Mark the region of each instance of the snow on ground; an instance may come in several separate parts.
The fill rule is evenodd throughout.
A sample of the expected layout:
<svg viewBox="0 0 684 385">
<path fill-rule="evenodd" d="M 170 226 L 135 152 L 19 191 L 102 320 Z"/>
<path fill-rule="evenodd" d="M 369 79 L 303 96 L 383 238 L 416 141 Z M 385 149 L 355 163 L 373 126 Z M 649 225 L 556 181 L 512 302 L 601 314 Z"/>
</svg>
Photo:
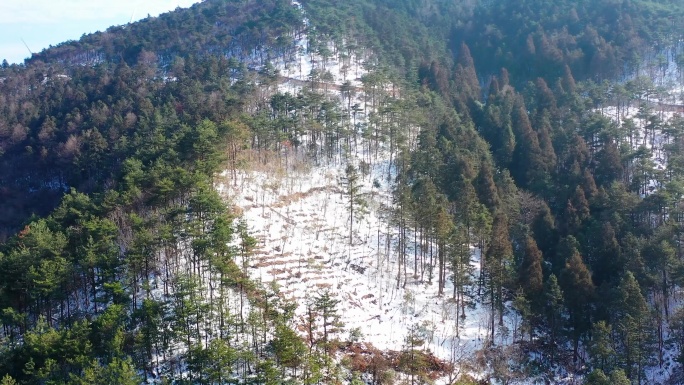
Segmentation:
<svg viewBox="0 0 684 385">
<path fill-rule="evenodd" d="M 458 363 L 462 359 L 471 359 L 489 337 L 487 328 L 492 316 L 486 306 L 478 302 L 468 308 L 466 320 L 457 320 L 455 304 L 450 298 L 451 282 L 447 281 L 444 297 L 437 296 L 437 279 L 430 283 L 426 276 L 422 279 L 409 268 L 407 285 L 403 287 L 397 283 L 398 262 L 397 229 L 390 224 L 387 213 L 392 206 L 392 169 L 389 154 L 384 148 L 376 155 L 367 153 L 367 145 L 361 143 L 346 154 L 338 153 L 329 158 L 318 157 L 315 163 L 301 150 L 285 149 L 287 157 L 279 156 L 279 163 L 240 171 L 235 176 L 225 171 L 217 189 L 239 208 L 253 235 L 258 239 L 259 247 L 248 268 L 249 275 L 266 286 L 277 287 L 280 295 L 297 304 L 296 315 L 303 330 L 307 305 L 319 294 L 328 291 L 339 301 L 338 310 L 347 332 L 357 328 L 362 332 L 361 340 L 383 350 L 399 350 L 404 346 L 409 328 L 414 327 L 426 343 L 422 346 L 441 358 Z M 359 50 L 344 54 L 330 43 L 323 49 L 312 49 L 305 29 L 294 40 L 296 56 L 273 62 L 281 77 L 278 91 L 296 94 L 314 77 L 320 83 L 313 88 L 339 99 L 343 107 L 346 99 L 341 91 L 342 84 L 349 81 L 355 93 L 351 103 L 368 106 L 361 79 L 374 66 L 368 63 L 370 55 Z M 663 130 L 646 131 L 647 121 L 639 116 L 639 109 L 607 107 L 600 111 L 620 124 L 626 119 L 632 119 L 637 130 L 632 145 L 635 150 L 642 146 L 653 150 L 652 160 L 657 171 L 665 170 L 667 163 L 665 147 L 669 140 Z M 343 179 L 345 166 L 350 163 L 360 168 L 362 161 L 372 160 L 364 177 L 362 192 L 368 201 L 368 210 L 362 217 L 355 219 L 350 238 L 349 199 L 344 192 Z M 512 343 L 521 320 L 514 312 L 509 311 L 505 318 L 504 332 L 494 337 L 498 346 Z M 664 369 L 649 371 L 648 376 L 654 383 L 667 378 L 670 370 L 669 366 Z M 674 116 L 674 112 L 658 111 L 654 112 L 664 123 Z M 478 276 L 479 250 L 473 249 L 471 262 Z M 368 109 L 353 118 L 366 124 Z M 652 191 L 659 187 L 652 180 L 647 187 Z M 409 245 L 408 250 L 410 260 L 416 245 Z M 656 106 L 660 101 L 653 99 L 646 102 Z M 346 332 L 338 336 L 345 340 Z"/>
<path fill-rule="evenodd" d="M 645 129 L 648 124 L 648 117 L 640 116 L 640 108 L 634 106 L 624 107 L 619 110 L 614 106 L 603 108 L 602 113 L 610 118 L 619 124 L 623 124 L 626 120 L 631 119 L 634 123 L 637 130 L 634 134 L 634 140 L 632 144 L 634 150 L 638 149 L 641 145 L 652 151 L 654 155 L 653 159 L 658 169 L 664 169 L 666 165 L 664 158 L 665 151 L 664 146 L 670 141 L 660 129 L 655 130 L 655 135 Z M 676 113 L 669 111 L 658 111 L 654 108 L 648 116 L 656 116 L 665 124 L 674 117 Z"/>
<path fill-rule="evenodd" d="M 327 82 L 340 85 L 346 82 L 357 88 L 362 86 L 361 77 L 368 72 L 364 65 L 370 64 L 369 58 L 364 56 L 365 50 L 351 49 L 345 49 L 349 42 L 344 42 L 341 48 L 330 42 L 319 44 L 316 48 L 309 38 L 307 31 L 311 28 L 306 17 L 304 21 L 305 30 L 299 33 L 295 40 L 295 59 L 287 61 L 280 57 L 274 64 L 280 70 L 280 75 L 287 79 L 305 81 L 311 78 L 312 70 L 321 73 L 327 72 L 333 77 Z M 295 1 L 293 5 L 301 9 L 301 4 Z M 346 52 L 338 52 L 342 49 Z"/>
<path fill-rule="evenodd" d="M 389 224 L 388 209 L 392 207 L 393 169 L 388 151 L 384 148 L 369 154 L 367 145 L 361 143 L 346 154 L 338 153 L 329 158 L 317 158 L 316 165 L 302 150 L 286 149 L 286 161 L 271 165 L 240 171 L 233 178 L 231 172 L 225 171 L 216 189 L 240 209 L 252 235 L 258 239 L 258 249 L 249 265 L 249 274 L 267 287 L 276 282 L 280 295 L 297 303 L 296 315 L 303 328 L 307 304 L 321 293 L 328 291 L 339 301 L 338 310 L 347 333 L 357 327 L 362 333 L 361 340 L 383 350 L 399 350 L 404 346 L 409 328 L 414 326 L 425 342 L 424 347 L 443 359 L 455 362 L 472 355 L 483 346 L 487 336 L 490 313 L 487 307 L 477 303 L 466 309 L 466 319 L 457 319 L 456 304 L 450 297 L 452 290 L 451 282 L 447 282 L 444 296 L 437 296 L 437 277 L 428 283 L 428 273 L 422 278 L 413 272 L 409 261 L 408 282 L 404 288 L 397 284 L 398 258 L 396 237 L 398 230 Z M 298 93 L 313 68 L 327 69 L 332 75 L 327 82 L 328 95 L 345 100 L 338 87 L 348 80 L 358 89 L 353 103 L 366 103 L 359 78 L 367 72 L 365 59 L 352 55 L 345 60 L 334 56 L 324 63 L 319 55 L 307 53 L 307 35 L 303 34 L 296 42 L 298 55 L 292 63 L 277 62 L 276 66 L 285 82 L 278 87 L 280 92 Z M 354 220 L 350 238 L 349 198 L 344 191 L 343 174 L 348 163 L 360 169 L 362 161 L 370 163 L 363 177 L 362 193 L 368 203 L 367 212 Z M 497 336 L 496 343 L 511 343 L 513 332 L 519 323 L 515 316 L 507 315 L 505 319 L 507 334 Z M 475 270 L 479 270 L 479 250 L 472 248 L 472 264 Z M 366 114 L 360 112 L 354 116 L 354 120 L 367 121 Z M 409 260 L 412 259 L 414 245 L 409 245 Z M 349 336 L 345 333 L 338 336 L 344 340 Z"/>
<path fill-rule="evenodd" d="M 266 284 L 276 281 L 282 295 L 298 304 L 296 313 L 303 326 L 307 303 L 318 294 L 327 290 L 340 301 L 338 310 L 347 331 L 358 327 L 363 335 L 362 341 L 370 342 L 379 349 L 401 350 L 408 328 L 415 324 L 427 342 L 426 347 L 443 359 L 457 358 L 480 348 L 486 336 L 489 313 L 481 305 L 469 310 L 457 334 L 455 304 L 447 297 L 438 297 L 436 277 L 432 284 L 411 278 L 405 288 L 397 287 L 397 253 L 392 246 L 387 253 L 386 243 L 395 244 L 391 237 L 396 230 L 387 224 L 384 208 L 391 204 L 391 184 L 386 181 L 387 163 L 381 160 L 374 164 L 368 176 L 364 177 L 364 193 L 369 199 L 369 212 L 354 224 L 350 245 L 348 199 L 340 185 L 346 162 L 341 155 L 318 166 L 307 167 L 305 159 L 295 166 L 257 171 L 242 171 L 236 180 L 228 180 L 217 187 L 239 207 L 260 247 L 250 265 L 249 272 L 253 278 Z M 473 249 L 473 265 L 477 268 L 479 254 Z M 506 317 L 513 329 L 512 318 Z"/>
<path fill-rule="evenodd" d="M 641 148 L 647 149 L 651 154 L 650 160 L 653 167 L 653 174 L 649 175 L 644 188 L 641 192 L 643 197 L 663 187 L 660 182 L 665 179 L 657 175 L 664 173 L 667 168 L 668 160 L 668 151 L 667 146 L 672 143 L 673 137 L 667 133 L 667 129 L 671 121 L 682 113 L 675 110 L 681 108 L 674 105 L 660 105 L 658 101 L 646 100 L 619 109 L 615 106 L 604 107 L 600 110 L 603 115 L 608 117 L 619 125 L 625 127 L 632 122 L 634 129 L 631 141 L 628 137 L 622 138 L 623 143 L 631 147 L 632 151 L 637 151 Z M 646 108 L 640 108 L 639 104 Z M 649 127 L 655 124 L 654 128 Z"/>
</svg>

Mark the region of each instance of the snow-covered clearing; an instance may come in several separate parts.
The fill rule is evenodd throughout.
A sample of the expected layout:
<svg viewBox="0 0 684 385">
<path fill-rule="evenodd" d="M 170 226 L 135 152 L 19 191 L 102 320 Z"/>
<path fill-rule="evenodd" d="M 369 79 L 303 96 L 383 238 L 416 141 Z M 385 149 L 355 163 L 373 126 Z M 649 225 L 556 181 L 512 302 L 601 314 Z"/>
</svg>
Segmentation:
<svg viewBox="0 0 684 385">
<path fill-rule="evenodd" d="M 471 352 L 480 347 L 486 334 L 487 313 L 478 307 L 469 312 L 464 326 L 457 334 L 454 303 L 447 298 L 436 297 L 437 284 L 411 280 L 405 288 L 397 288 L 397 257 L 391 237 L 394 229 L 387 224 L 386 209 L 391 203 L 391 184 L 384 178 L 387 168 L 383 162 L 378 162 L 364 179 L 364 193 L 369 199 L 369 211 L 354 225 L 352 243 L 349 242 L 349 222 L 348 199 L 340 187 L 345 161 L 339 157 L 319 166 L 307 167 L 305 160 L 289 169 L 282 169 L 241 172 L 238 180 L 219 185 L 219 189 L 242 209 L 242 215 L 259 241 L 260 248 L 250 265 L 250 275 L 263 283 L 277 282 L 281 295 L 298 303 L 297 313 L 303 324 L 307 301 L 326 289 L 340 300 L 339 312 L 347 330 L 359 328 L 364 336 L 361 340 L 371 342 L 376 348 L 397 350 L 401 349 L 409 326 L 417 324 L 429 343 L 427 347 L 441 358 L 448 359 L 464 350 Z M 473 263 L 477 265 L 475 249 Z"/>
<path fill-rule="evenodd" d="M 249 265 L 249 275 L 267 287 L 276 287 L 281 296 L 297 304 L 296 314 L 303 336 L 307 304 L 320 293 L 327 291 L 340 301 L 338 310 L 346 332 L 337 337 L 346 340 L 350 331 L 357 329 L 363 334 L 359 341 L 370 343 L 381 350 L 399 350 L 406 346 L 406 337 L 412 327 L 425 342 L 423 346 L 440 358 L 458 364 L 462 361 L 470 361 L 488 338 L 489 308 L 479 303 L 467 307 L 465 320 L 457 318 L 456 303 L 450 297 L 452 283 L 448 280 L 444 296 L 437 296 L 437 277 L 432 282 L 409 269 L 407 285 L 398 285 L 398 265 L 397 228 L 389 223 L 395 172 L 388 146 L 381 144 L 378 151 L 369 151 L 368 139 L 359 139 L 360 143 L 330 157 L 320 156 L 314 161 L 302 149 L 286 148 L 268 165 L 255 165 L 235 173 L 225 171 L 216 187 L 242 214 L 252 235 L 258 239 L 258 249 Z M 323 61 L 319 54 L 306 52 L 307 36 L 304 32 L 297 41 L 298 55 L 292 63 L 276 62 L 283 82 L 278 87 L 279 92 L 298 93 L 313 70 L 317 68 L 331 73 L 317 90 L 347 105 L 347 100 L 338 89 L 347 81 L 357 89 L 353 103 L 366 106 L 368 101 L 362 87 L 361 77 L 368 73 L 366 58 L 340 53 Z M 350 238 L 349 198 L 344 191 L 344 170 L 349 163 L 363 171 L 361 193 L 367 202 L 367 212 L 354 220 Z M 520 321 L 509 313 L 505 318 L 505 333 L 494 337 L 497 344 L 510 344 Z M 472 248 L 472 262 L 477 275 L 479 268 L 479 250 Z M 368 122 L 367 113 L 355 111 L 353 119 L 364 124 Z M 409 244 L 408 253 L 413 254 L 415 245 Z"/>
</svg>

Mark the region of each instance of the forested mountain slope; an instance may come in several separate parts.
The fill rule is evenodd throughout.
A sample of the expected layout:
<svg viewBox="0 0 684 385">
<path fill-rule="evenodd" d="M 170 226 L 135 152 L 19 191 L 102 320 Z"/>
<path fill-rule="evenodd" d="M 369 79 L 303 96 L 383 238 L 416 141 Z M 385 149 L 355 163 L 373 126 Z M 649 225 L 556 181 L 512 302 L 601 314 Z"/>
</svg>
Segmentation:
<svg viewBox="0 0 684 385">
<path fill-rule="evenodd" d="M 208 0 L 194 6 L 89 36 L 40 52 L 24 64 L 0 67 L 0 342 L 2 384 L 154 383 L 429 383 L 434 381 L 469 383 L 682 383 L 684 334 L 682 221 L 684 121 L 682 117 L 682 4 L 669 0 L 582 1 L 302 0 L 242 1 Z M 378 290 L 404 294 L 403 301 L 388 300 L 344 290 L 353 300 L 381 301 L 358 308 L 401 312 L 406 328 L 400 351 L 379 351 L 362 328 L 341 332 L 334 287 L 306 296 L 278 285 L 307 277 L 276 278 L 278 262 L 336 270 L 336 279 L 374 272 Z M 418 297 L 425 312 L 450 309 L 440 322 L 457 322 L 450 343 L 456 348 L 460 329 L 482 314 L 477 350 L 442 358 L 427 327 L 411 327 L 406 318 L 427 319 L 415 306 Z M 265 228 L 297 228 L 286 208 L 320 224 L 314 239 L 250 234 L 259 211 L 275 215 Z M 332 225 L 291 202 L 327 203 L 350 216 Z M 286 260 L 290 248 L 315 250 L 308 259 Z M 322 246 L 317 234 L 345 233 Z M 378 264 L 355 265 L 371 250 Z M 273 274 L 271 281 L 256 282 L 254 271 Z M 348 239 L 347 257 L 331 245 Z M 227 201 L 217 193 L 237 184 Z M 282 172 L 305 175 L 303 179 L 282 179 Z M 326 177 L 338 167 L 340 176 Z"/>
</svg>

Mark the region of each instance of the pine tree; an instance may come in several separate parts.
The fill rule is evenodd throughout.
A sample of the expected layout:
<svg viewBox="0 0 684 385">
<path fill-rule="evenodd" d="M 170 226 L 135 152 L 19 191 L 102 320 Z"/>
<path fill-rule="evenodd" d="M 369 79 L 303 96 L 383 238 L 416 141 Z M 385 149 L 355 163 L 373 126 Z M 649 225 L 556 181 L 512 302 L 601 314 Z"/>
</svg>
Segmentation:
<svg viewBox="0 0 684 385">
<path fill-rule="evenodd" d="M 623 369 L 615 369 L 611 372 L 610 377 L 610 384 L 613 385 L 631 385 L 632 383 L 627 376 Z"/>
<path fill-rule="evenodd" d="M 591 356 L 593 368 L 607 372 L 615 366 L 615 351 L 612 344 L 611 337 L 612 331 L 611 326 L 604 321 L 599 321 L 592 326 L 592 339 L 589 345 L 589 351 Z"/>
<path fill-rule="evenodd" d="M 438 202 L 445 200 L 442 194 L 439 193 L 437 187 L 431 179 L 427 178 L 421 178 L 415 182 L 412 191 L 415 207 L 414 211 L 416 228 L 414 235 L 419 237 L 418 241 L 419 249 L 414 250 L 414 272 L 416 279 L 420 271 L 420 280 L 424 279 L 424 275 L 427 267 L 430 282 L 432 278 L 433 241 L 435 240 L 436 220 L 438 218 L 440 210 L 445 210 L 444 205 Z M 442 218 L 446 220 L 448 216 L 446 212 L 443 212 Z M 398 285 L 401 278 L 398 271 L 397 280 Z M 407 271 L 404 265 L 404 275 L 406 276 Z M 406 278 L 403 283 L 406 285 Z M 403 259 L 404 264 L 407 261 Z"/>
<path fill-rule="evenodd" d="M 448 212 L 446 199 L 443 195 L 439 197 L 442 199 L 438 199 L 438 207 L 436 216 L 434 222 L 434 232 L 436 235 L 436 239 L 438 250 L 438 295 L 442 296 L 446 282 L 447 258 L 449 238 L 453 233 L 454 226 L 451 214 Z M 432 274 L 430 274 L 430 278 L 432 278 Z M 432 270 L 431 265 L 429 270 Z"/>
<path fill-rule="evenodd" d="M 613 313 L 615 327 L 620 335 L 618 352 L 621 362 L 620 367 L 624 368 L 628 378 L 635 380 L 637 384 L 642 384 L 645 367 L 651 362 L 654 349 L 654 329 L 652 316 L 645 299 L 642 294 L 638 283 L 630 271 L 624 274 L 618 287 L 616 307 Z"/>
<path fill-rule="evenodd" d="M 587 169 L 585 168 L 583 172 L 582 177 L 581 185 L 584 192 L 586 199 L 590 200 L 595 197 L 598 193 L 598 191 L 593 174 Z"/>
<path fill-rule="evenodd" d="M 534 83 L 535 87 L 536 104 L 536 114 L 541 115 L 539 116 L 546 115 L 550 118 L 553 119 L 558 115 L 556 97 L 543 78 L 537 78 Z"/>
<path fill-rule="evenodd" d="M 602 224 L 600 231 L 596 231 L 598 237 L 595 249 L 589 263 L 592 267 L 594 282 L 598 285 L 618 275 L 623 265 L 624 267 L 624 262 L 621 256 L 621 252 L 620 247 L 617 241 L 615 232 L 612 226 L 608 221 Z"/>
<path fill-rule="evenodd" d="M 452 298 L 456 303 L 456 333 L 459 334 L 459 323 L 461 319 L 467 315 L 465 311 L 468 289 L 473 282 L 473 273 L 474 269 L 471 263 L 470 237 L 465 226 L 461 224 L 457 224 L 454 228 L 450 238 L 449 255 L 449 260 L 452 274 L 451 279 L 453 283 L 453 289 Z"/>
<path fill-rule="evenodd" d="M 410 376 L 410 384 L 412 385 L 424 383 L 424 377 L 426 377 L 426 371 L 428 364 L 425 359 L 425 356 L 419 352 L 417 348 L 425 342 L 419 334 L 418 325 L 413 324 L 409 327 L 407 335 L 404 341 L 404 345 L 399 358 L 399 367 Z"/>
<path fill-rule="evenodd" d="M 323 346 L 325 351 L 327 352 L 329 348 L 329 338 L 332 333 L 339 332 L 341 327 L 343 326 L 340 321 L 340 316 L 338 313 L 337 305 L 340 303 L 340 299 L 334 299 L 331 295 L 329 291 L 324 291 L 317 296 L 314 301 L 315 309 L 321 317 L 323 333 Z"/>
<path fill-rule="evenodd" d="M 500 92 L 495 95 L 490 95 L 489 101 L 486 106 L 481 116 L 476 116 L 480 132 L 483 138 L 490 144 L 492 153 L 497 166 L 501 168 L 508 167 L 511 161 L 516 145 L 516 138 L 512 130 L 511 113 L 515 99 L 514 92 Z"/>
<path fill-rule="evenodd" d="M 555 253 L 555 247 L 558 242 L 557 237 L 556 221 L 548 205 L 543 200 L 540 205 L 539 210 L 531 226 L 532 231 L 537 244 L 540 250 L 547 258 L 552 257 Z"/>
<path fill-rule="evenodd" d="M 431 89 L 437 92 L 444 97 L 448 96 L 448 88 L 449 84 L 448 75 L 448 71 L 443 68 L 440 64 L 435 61 L 432 61 L 429 68 L 429 74 L 428 81 Z"/>
<path fill-rule="evenodd" d="M 572 133 L 569 137 L 565 138 L 565 142 L 564 149 L 560 155 L 559 160 L 559 173 L 565 177 L 570 183 L 578 184 L 581 178 L 582 172 L 589 164 L 591 158 L 587 144 L 583 138 L 576 133 Z"/>
<path fill-rule="evenodd" d="M 519 289 L 515 294 L 512 303 L 513 308 L 515 309 L 520 316 L 522 321 L 519 328 L 520 339 L 524 338 L 526 333 L 529 337 L 529 340 L 532 341 L 534 333 L 534 315 L 530 300 L 526 296 L 523 290 Z M 514 329 L 514 340 L 517 333 Z"/>
<path fill-rule="evenodd" d="M 554 272 L 560 276 L 562 271 L 574 253 L 576 253 L 580 246 L 580 244 L 574 236 L 570 235 L 560 239 L 557 246 L 557 250 L 553 260 L 553 268 Z"/>
<path fill-rule="evenodd" d="M 300 337 L 289 327 L 282 324 L 277 324 L 275 331 L 275 336 L 271 344 L 279 365 L 280 365 L 284 368 L 289 368 L 293 370 L 296 377 L 297 370 L 304 362 L 306 356 L 307 350 Z"/>
<path fill-rule="evenodd" d="M 153 358 L 154 353 L 160 354 L 159 338 L 161 338 L 162 324 L 162 317 L 164 310 L 163 304 L 150 299 L 143 300 L 141 308 L 136 310 L 131 316 L 139 326 L 139 334 L 135 337 L 139 344 L 136 348 L 145 353 L 140 359 L 136 361 L 137 366 L 145 368 L 145 376 L 147 376 L 150 370 L 149 365 Z"/>
<path fill-rule="evenodd" d="M 508 219 L 503 212 L 498 212 L 495 217 L 493 223 L 490 245 L 486 253 L 486 266 L 488 277 L 488 283 L 489 299 L 492 312 L 490 330 L 492 338 L 492 343 L 495 333 L 495 316 L 498 314 L 499 324 L 503 326 L 503 318 L 504 290 L 511 278 L 510 274 L 513 256 L 513 252 L 508 229 Z"/>
<path fill-rule="evenodd" d="M 582 385 L 611 385 L 610 379 L 605 374 L 601 369 L 595 369 L 588 375 Z"/>
<path fill-rule="evenodd" d="M 130 360 L 116 358 L 110 363 L 103 366 L 95 360 L 90 363 L 83 371 L 80 376 L 71 372 L 68 385 L 83 385 L 102 384 L 125 385 L 133 385 L 140 384 L 140 379 L 137 375 L 135 369 Z"/>
<path fill-rule="evenodd" d="M 353 236 L 354 220 L 363 214 L 366 204 L 365 200 L 361 193 L 361 179 L 357 169 L 352 164 L 348 164 L 345 169 L 345 173 L 342 180 L 347 198 L 347 203 L 349 223 L 349 245 L 353 244 Z"/>
<path fill-rule="evenodd" d="M 474 183 L 480 201 L 492 212 L 494 212 L 500 203 L 500 201 L 490 165 L 483 161 L 481 164 L 477 177 Z"/>
<path fill-rule="evenodd" d="M 504 67 L 502 67 L 499 72 L 499 78 L 502 89 L 507 86 L 511 87 L 510 86 L 510 78 L 509 71 Z"/>
<path fill-rule="evenodd" d="M 542 264 L 543 260 L 541 252 L 533 238 L 528 235 L 525 240 L 524 253 L 519 275 L 520 285 L 523 289 L 528 300 L 535 302 L 538 302 L 543 286 L 543 279 Z"/>
<path fill-rule="evenodd" d="M 514 180 L 508 172 L 509 171 L 505 169 L 496 174 L 496 182 L 498 189 L 500 198 L 502 203 L 500 209 L 506 216 L 509 221 L 517 221 L 519 218 L 521 207 L 518 197 L 519 197 L 519 189 Z"/>
<path fill-rule="evenodd" d="M 558 341 L 561 335 L 563 310 L 563 294 L 558 282 L 557 277 L 552 272 L 544 284 L 544 312 L 549 331 L 548 335 L 550 340 L 550 363 L 552 367 L 555 363 L 556 351 L 559 344 Z"/>
<path fill-rule="evenodd" d="M 681 262 L 676 258 L 677 251 L 673 241 L 675 237 L 670 226 L 660 226 L 654 235 L 654 239 L 646 245 L 643 250 L 643 256 L 645 260 L 652 262 L 650 265 L 650 275 L 655 287 L 659 287 L 662 298 L 662 307 L 666 318 L 669 317 L 670 310 L 669 301 L 671 291 L 673 283 L 673 272 L 681 269 Z"/>
<path fill-rule="evenodd" d="M 552 141 L 552 128 L 549 113 L 545 111 L 536 119 L 535 130 L 537 134 L 542 158 L 544 159 L 545 167 L 548 173 L 555 171 L 557 163 L 557 156 Z"/>
<path fill-rule="evenodd" d="M 189 145 L 180 151 L 186 150 L 190 153 L 187 154 L 195 159 L 197 170 L 207 175 L 212 175 L 213 171 L 217 169 L 223 158 L 222 153 L 218 146 L 218 129 L 215 123 L 207 119 L 204 119 L 188 133 L 187 143 L 191 143 L 191 150 Z"/>
<path fill-rule="evenodd" d="M 535 191 L 539 191 L 543 190 L 548 178 L 548 165 L 543 157 L 542 151 L 540 147 L 537 134 L 533 130 L 523 102 L 521 98 L 517 98 L 511 115 L 512 129 L 515 135 L 516 145 L 512 157 L 510 169 L 512 174 L 520 186 L 530 188 Z"/>
<path fill-rule="evenodd" d="M 590 217 L 590 210 L 589 203 L 586 198 L 584 191 L 579 185 L 575 189 L 574 194 L 571 200 L 573 206 L 576 211 L 579 220 L 582 222 Z"/>
<path fill-rule="evenodd" d="M 497 158 L 499 166 L 509 168 L 511 167 L 516 147 L 517 149 L 518 140 L 509 121 L 501 129 L 499 134 L 500 147 L 497 148 L 494 154 Z"/>
<path fill-rule="evenodd" d="M 515 134 L 516 144 L 510 169 L 513 176 L 522 186 L 528 186 L 538 177 L 537 173 L 546 170 L 541 158 L 541 150 L 537 136 L 533 130 L 524 104 L 521 97 L 516 99 L 511 115 L 511 119 L 513 132 Z"/>
<path fill-rule="evenodd" d="M 570 198 L 567 202 L 564 210 L 561 217 L 561 231 L 567 234 L 576 234 L 579 230 L 581 228 L 582 222 L 578 214 L 577 210 L 574 206 Z"/>
<path fill-rule="evenodd" d="M 501 90 L 501 88 L 497 77 L 496 76 L 492 76 L 487 96 L 487 99 L 488 103 L 494 102 L 493 101 L 497 95 Z"/>
<path fill-rule="evenodd" d="M 579 350 L 579 343 L 582 336 L 588 331 L 590 324 L 591 304 L 594 298 L 595 288 L 591 279 L 591 275 L 577 250 L 573 246 L 570 250 L 570 256 L 566 263 L 562 275 L 561 280 L 563 292 L 565 296 L 564 300 L 569 312 L 569 324 L 573 342 L 573 361 L 577 363 Z"/>
<path fill-rule="evenodd" d="M 282 378 L 282 373 L 277 370 L 276 363 L 271 359 L 267 359 L 260 361 L 257 367 L 256 379 L 257 383 L 265 385 L 280 385 Z"/>
<path fill-rule="evenodd" d="M 576 88 L 576 84 L 572 72 L 567 64 L 564 67 L 564 72 L 562 80 L 563 91 L 564 91 L 569 94 L 573 94 L 575 92 Z"/>
<path fill-rule="evenodd" d="M 604 186 L 608 185 L 614 181 L 620 181 L 624 171 L 620 154 L 616 144 L 612 140 L 603 145 L 603 147 L 596 156 L 598 164 L 594 173 L 596 182 L 599 186 Z"/>
<path fill-rule="evenodd" d="M 467 106 L 473 101 L 479 100 L 481 93 L 479 81 L 476 72 L 475 65 L 468 46 L 464 43 L 462 43 L 457 58 L 456 67 L 454 71 L 455 95 Z"/>
</svg>

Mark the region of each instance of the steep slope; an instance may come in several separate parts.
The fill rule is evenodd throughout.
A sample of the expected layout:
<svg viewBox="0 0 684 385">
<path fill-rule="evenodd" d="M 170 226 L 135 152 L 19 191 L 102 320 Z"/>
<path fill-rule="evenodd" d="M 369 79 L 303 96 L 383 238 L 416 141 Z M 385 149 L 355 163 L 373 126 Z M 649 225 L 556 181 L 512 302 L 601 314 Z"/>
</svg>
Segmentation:
<svg viewBox="0 0 684 385">
<path fill-rule="evenodd" d="M 255 280 L 295 306 L 296 326 L 312 346 L 324 338 L 363 342 L 382 351 L 404 351 L 417 348 L 449 363 L 442 371 L 432 375 L 446 379 L 469 370 L 476 353 L 490 340 L 509 345 L 518 333 L 519 321 L 514 314 L 507 315 L 503 334 L 496 337 L 489 335 L 492 315 L 480 298 L 473 301 L 462 315 L 457 300 L 449 295 L 456 292 L 451 282 L 445 283 L 444 294 L 439 294 L 436 273 L 437 254 L 427 256 L 425 248 L 437 250 L 438 245 L 418 244 L 416 235 L 402 251 L 398 245 L 400 228 L 396 225 L 397 149 L 408 152 L 416 151 L 420 126 L 411 123 L 398 127 L 397 131 L 379 139 L 367 131 L 388 131 L 385 122 L 377 123 L 380 106 L 402 105 L 399 87 L 390 83 L 371 84 L 370 79 L 378 76 L 369 55 L 363 60 L 329 43 L 312 49 L 307 32 L 300 32 L 296 41 L 299 54 L 275 65 L 281 76 L 276 95 L 271 95 L 271 105 L 282 99 L 292 98 L 292 102 L 313 97 L 322 97 L 334 105 L 339 115 L 339 129 L 346 130 L 347 141 L 331 150 L 308 134 L 299 137 L 296 145 L 287 144 L 244 169 L 224 171 L 216 189 L 238 207 L 245 224 L 257 241 L 254 256 L 242 266 Z M 324 295 L 330 295 L 336 303 L 330 335 L 323 335 L 322 325 L 312 324 L 311 316 L 320 312 L 318 304 Z M 418 265 L 406 264 L 407 257 L 399 255 L 417 251 L 431 260 Z M 473 248 L 470 261 L 472 277 L 477 276 L 480 268 L 480 250 Z M 296 120 L 301 112 L 293 105 L 284 115 Z M 338 53 L 322 58 L 321 50 Z M 355 45 L 358 53 L 367 51 L 361 46 Z M 402 137 L 406 144 L 391 143 Z M 476 291 L 477 287 L 467 287 L 467 291 Z"/>
</svg>

